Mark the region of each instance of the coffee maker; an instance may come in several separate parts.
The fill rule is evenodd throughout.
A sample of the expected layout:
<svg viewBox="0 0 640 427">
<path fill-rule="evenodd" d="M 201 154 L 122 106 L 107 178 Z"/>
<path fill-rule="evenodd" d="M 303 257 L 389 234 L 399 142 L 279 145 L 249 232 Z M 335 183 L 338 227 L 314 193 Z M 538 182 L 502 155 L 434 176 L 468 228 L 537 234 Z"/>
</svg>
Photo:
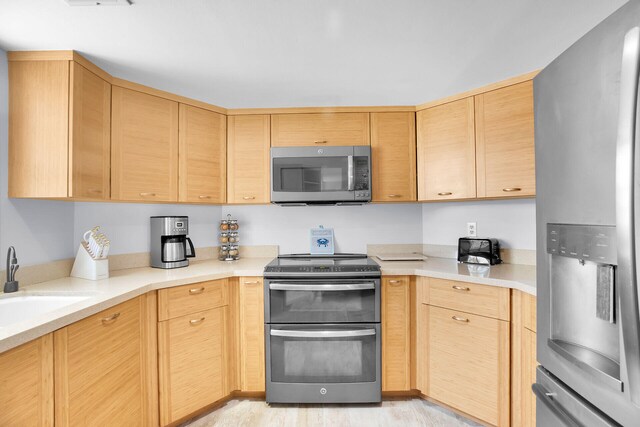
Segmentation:
<svg viewBox="0 0 640 427">
<path fill-rule="evenodd" d="M 187 237 L 188 231 L 188 217 L 184 216 L 155 216 L 150 218 L 150 236 L 151 258 L 151 267 L 168 269 L 188 266 L 190 261 L 186 258 L 195 257 L 195 250 L 191 239 Z"/>
</svg>

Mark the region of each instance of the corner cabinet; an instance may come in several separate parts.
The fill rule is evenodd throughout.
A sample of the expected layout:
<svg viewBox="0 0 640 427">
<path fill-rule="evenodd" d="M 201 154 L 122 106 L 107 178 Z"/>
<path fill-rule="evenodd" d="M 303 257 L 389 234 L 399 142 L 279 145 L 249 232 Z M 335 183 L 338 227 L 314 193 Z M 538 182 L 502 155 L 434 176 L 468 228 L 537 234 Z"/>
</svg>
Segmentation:
<svg viewBox="0 0 640 427">
<path fill-rule="evenodd" d="M 228 117 L 227 150 L 228 173 L 227 180 L 227 204 L 265 204 L 270 202 L 270 115 L 240 115 Z"/>
<path fill-rule="evenodd" d="M 415 112 L 382 112 L 370 114 L 371 128 L 372 175 L 372 202 L 403 202 L 416 201 L 416 153 Z"/>
<path fill-rule="evenodd" d="M 154 304 L 155 295 L 143 295 L 77 322 L 54 332 L 55 376 L 55 426 L 88 425 L 117 425 L 138 426 L 157 425 L 157 377 Z"/>
<path fill-rule="evenodd" d="M 54 198 L 84 200 L 108 200 L 110 196 L 110 150 L 111 84 L 73 60 L 24 60 L 9 53 L 9 197 L 24 198 Z"/>
<path fill-rule="evenodd" d="M 112 199 L 122 201 L 141 201 L 178 202 L 178 102 L 173 101 L 122 87 L 114 86 L 112 97 Z"/>
</svg>

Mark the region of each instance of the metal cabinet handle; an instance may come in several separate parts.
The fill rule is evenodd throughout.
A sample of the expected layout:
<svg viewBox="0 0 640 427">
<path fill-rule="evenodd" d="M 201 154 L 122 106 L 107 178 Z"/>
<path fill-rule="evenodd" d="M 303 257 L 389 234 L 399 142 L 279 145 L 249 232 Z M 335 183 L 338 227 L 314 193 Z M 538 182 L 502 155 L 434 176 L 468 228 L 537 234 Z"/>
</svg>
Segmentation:
<svg viewBox="0 0 640 427">
<path fill-rule="evenodd" d="M 368 336 L 377 334 L 375 329 L 350 330 L 342 331 L 308 331 L 292 330 L 272 329 L 269 333 L 273 336 L 303 338 L 342 338 L 362 336 Z"/>
<path fill-rule="evenodd" d="M 390 194 L 388 195 L 387 196 L 387 197 L 392 198 L 399 198 L 403 196 L 399 194 Z"/>
<path fill-rule="evenodd" d="M 507 188 L 503 188 L 502 191 L 505 192 L 517 192 L 522 190 L 521 188 L 517 187 L 509 187 Z"/>
<path fill-rule="evenodd" d="M 452 195 L 452 192 L 440 192 L 436 194 L 439 196 L 447 196 Z"/>
<path fill-rule="evenodd" d="M 540 402 L 545 406 L 560 420 L 568 427 L 578 427 L 581 425 L 575 421 L 553 397 L 557 394 L 547 392 L 543 386 L 535 382 L 532 386 L 532 390 Z"/>
<path fill-rule="evenodd" d="M 388 283 L 391 284 L 399 284 L 403 282 L 400 280 L 389 280 Z"/>
<path fill-rule="evenodd" d="M 199 197 L 198 195 L 199 199 L 209 199 L 212 197 L 209 195 L 199 195 Z"/>
<path fill-rule="evenodd" d="M 142 197 L 150 196 L 148 197 L 155 197 L 156 195 L 156 193 L 150 192 L 142 192 L 138 194 Z"/>
<path fill-rule="evenodd" d="M 120 313 L 118 312 L 112 315 L 101 319 L 102 323 L 104 324 L 108 324 L 113 323 L 118 317 L 119 319 Z"/>
<path fill-rule="evenodd" d="M 203 287 L 199 288 L 193 288 L 189 290 L 189 294 L 193 295 L 198 294 L 200 294 L 204 292 L 205 288 Z"/>
<path fill-rule="evenodd" d="M 469 287 L 465 287 L 457 285 L 453 285 L 452 287 L 454 290 L 465 291 L 470 291 L 470 289 Z"/>
<path fill-rule="evenodd" d="M 463 322 L 468 323 L 470 319 L 462 317 L 455 315 L 451 317 L 454 320 L 459 322 Z"/>
<path fill-rule="evenodd" d="M 305 284 L 283 283 L 269 283 L 269 290 L 296 291 L 355 291 L 375 289 L 375 283 L 349 284 Z"/>
<path fill-rule="evenodd" d="M 201 317 L 200 319 L 193 319 L 188 322 L 193 326 L 195 326 L 201 324 L 205 319 L 205 317 Z"/>
<path fill-rule="evenodd" d="M 245 281 L 242 283 L 247 284 L 258 284 L 261 282 L 259 281 L 255 280 L 257 281 Z"/>
<path fill-rule="evenodd" d="M 88 192 L 94 194 L 102 194 L 102 190 L 96 189 L 88 189 Z"/>
<path fill-rule="evenodd" d="M 325 144 L 328 142 L 325 140 L 317 140 L 313 142 L 316 144 Z"/>
<path fill-rule="evenodd" d="M 255 199 L 255 196 L 245 196 L 244 195 L 243 200 L 251 200 Z"/>
</svg>

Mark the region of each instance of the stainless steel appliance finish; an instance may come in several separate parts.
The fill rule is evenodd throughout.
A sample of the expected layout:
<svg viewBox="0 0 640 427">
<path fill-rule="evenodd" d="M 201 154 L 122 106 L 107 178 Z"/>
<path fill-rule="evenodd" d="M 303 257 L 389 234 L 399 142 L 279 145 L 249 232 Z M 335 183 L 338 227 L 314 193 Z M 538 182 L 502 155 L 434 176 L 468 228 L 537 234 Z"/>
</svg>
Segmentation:
<svg viewBox="0 0 640 427">
<path fill-rule="evenodd" d="M 636 149 L 639 134 L 638 81 L 640 74 L 640 1 L 630 1 L 577 42 L 541 72 L 534 80 L 537 200 L 537 359 L 541 364 L 536 385 L 538 425 L 637 425 L 640 418 L 640 323 L 637 279 L 640 251 L 636 250 L 640 183 L 640 150 Z M 603 412 L 599 417 L 590 417 L 581 407 Z"/>
<path fill-rule="evenodd" d="M 184 216 L 158 216 L 150 218 L 150 237 L 151 259 L 151 266 L 157 268 L 163 268 L 168 269 L 189 266 L 188 258 L 195 257 L 195 250 L 191 239 L 187 237 L 189 222 L 188 217 Z"/>
<path fill-rule="evenodd" d="M 270 263 L 265 270 L 266 399 L 268 403 L 351 403 L 380 402 L 381 395 L 380 267 L 365 255 L 339 254 L 334 257 L 314 257 L 301 255 L 281 256 Z"/>
<path fill-rule="evenodd" d="M 367 146 L 335 146 L 331 147 L 271 147 L 271 203 L 286 205 L 324 204 L 363 204 L 371 201 L 371 148 Z"/>
</svg>

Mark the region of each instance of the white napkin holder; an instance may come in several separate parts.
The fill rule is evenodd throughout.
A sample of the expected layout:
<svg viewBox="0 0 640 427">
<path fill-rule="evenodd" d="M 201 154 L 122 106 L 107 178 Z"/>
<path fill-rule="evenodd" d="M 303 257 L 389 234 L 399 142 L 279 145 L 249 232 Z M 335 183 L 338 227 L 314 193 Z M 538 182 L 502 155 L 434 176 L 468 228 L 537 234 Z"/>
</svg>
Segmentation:
<svg viewBox="0 0 640 427">
<path fill-rule="evenodd" d="M 79 246 L 79 247 L 75 261 L 71 272 L 71 276 L 74 277 L 91 280 L 99 280 L 109 278 L 109 265 L 108 258 L 100 259 L 96 259 L 92 258 L 87 249 L 83 241 Z"/>
</svg>

